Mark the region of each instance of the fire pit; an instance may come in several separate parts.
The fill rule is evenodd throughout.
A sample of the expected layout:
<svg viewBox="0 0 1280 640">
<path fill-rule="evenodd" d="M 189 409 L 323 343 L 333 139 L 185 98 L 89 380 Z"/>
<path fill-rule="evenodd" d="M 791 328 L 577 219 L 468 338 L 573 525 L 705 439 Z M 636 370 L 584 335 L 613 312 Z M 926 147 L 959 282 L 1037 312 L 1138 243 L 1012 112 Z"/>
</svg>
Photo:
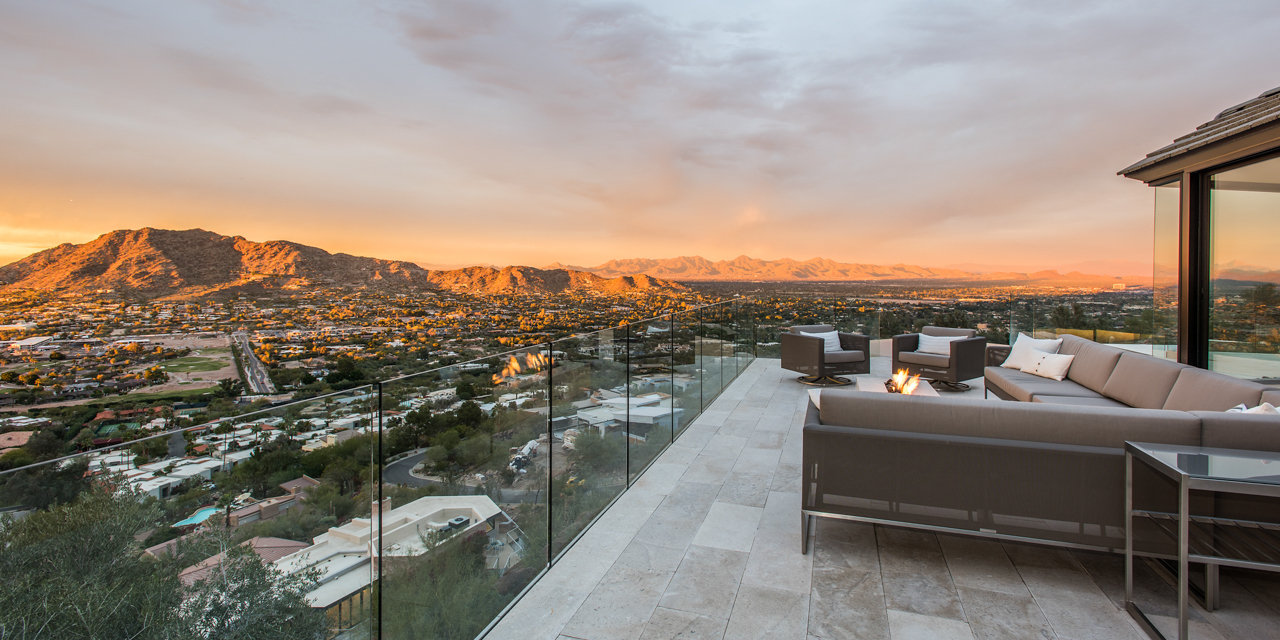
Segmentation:
<svg viewBox="0 0 1280 640">
<path fill-rule="evenodd" d="M 917 388 L 921 376 L 917 375 L 908 377 L 908 373 L 905 369 L 901 369 L 892 375 L 890 379 L 884 382 L 886 389 L 889 393 L 910 394 Z"/>
</svg>

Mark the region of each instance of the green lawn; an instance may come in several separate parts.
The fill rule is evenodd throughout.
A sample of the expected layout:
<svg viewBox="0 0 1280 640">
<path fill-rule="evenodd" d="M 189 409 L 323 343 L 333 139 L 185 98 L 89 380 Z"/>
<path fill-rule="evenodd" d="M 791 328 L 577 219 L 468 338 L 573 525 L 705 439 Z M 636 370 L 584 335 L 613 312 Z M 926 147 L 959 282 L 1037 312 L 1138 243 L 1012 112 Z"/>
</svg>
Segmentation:
<svg viewBox="0 0 1280 640">
<path fill-rule="evenodd" d="M 189 356 L 167 361 L 161 365 L 166 372 L 177 373 L 204 372 L 218 371 L 230 365 L 229 361 L 219 358 L 212 358 L 193 356 Z"/>
</svg>

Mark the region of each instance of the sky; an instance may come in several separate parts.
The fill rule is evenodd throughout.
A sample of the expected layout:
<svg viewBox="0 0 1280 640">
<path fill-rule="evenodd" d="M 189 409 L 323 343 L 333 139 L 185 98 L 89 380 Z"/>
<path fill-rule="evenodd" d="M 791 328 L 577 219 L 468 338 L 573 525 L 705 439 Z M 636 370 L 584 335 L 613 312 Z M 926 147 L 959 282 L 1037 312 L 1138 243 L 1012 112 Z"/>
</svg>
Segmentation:
<svg viewBox="0 0 1280 640">
<path fill-rule="evenodd" d="M 256 240 L 289 240 L 342 252 L 437 265 L 565 263 L 590 266 L 616 258 L 827 258 L 844 262 L 1056 268 L 1084 265 L 1130 270 L 1151 262 L 1152 189 L 1115 173 L 1230 107 L 1280 84 L 1280 13 L 1271 1 L 1044 2 L 788 0 L 609 2 L 537 0 L 360 1 L 296 0 L 58 0 L 0 0 L 0 265 L 63 242 L 79 243 L 122 227 L 199 228 Z"/>
</svg>

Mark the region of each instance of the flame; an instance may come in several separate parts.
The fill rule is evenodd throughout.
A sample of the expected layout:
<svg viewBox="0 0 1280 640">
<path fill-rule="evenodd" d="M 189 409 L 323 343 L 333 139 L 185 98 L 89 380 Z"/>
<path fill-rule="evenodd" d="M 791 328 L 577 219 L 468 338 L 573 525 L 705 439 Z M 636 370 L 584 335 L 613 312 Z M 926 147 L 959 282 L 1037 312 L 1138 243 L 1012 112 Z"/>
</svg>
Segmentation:
<svg viewBox="0 0 1280 640">
<path fill-rule="evenodd" d="M 905 395 L 910 394 L 918 387 L 920 376 L 916 375 L 908 378 L 908 371 L 904 369 L 900 369 L 890 377 L 893 387 L 897 392 Z"/>
</svg>

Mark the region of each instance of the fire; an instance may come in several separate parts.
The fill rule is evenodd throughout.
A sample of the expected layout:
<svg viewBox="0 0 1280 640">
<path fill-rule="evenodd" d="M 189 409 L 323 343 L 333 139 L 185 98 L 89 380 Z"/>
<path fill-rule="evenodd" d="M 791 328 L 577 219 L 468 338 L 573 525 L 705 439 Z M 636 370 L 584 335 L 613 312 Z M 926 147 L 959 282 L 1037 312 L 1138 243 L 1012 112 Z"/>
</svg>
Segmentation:
<svg viewBox="0 0 1280 640">
<path fill-rule="evenodd" d="M 901 369 L 891 376 L 891 382 L 892 390 L 898 393 L 905 394 L 910 394 L 918 387 L 920 376 L 918 375 L 912 376 L 908 379 L 908 373 L 905 369 Z"/>
<path fill-rule="evenodd" d="M 521 372 L 525 370 L 536 371 L 543 369 L 550 364 L 550 358 L 546 355 L 539 353 L 529 353 L 525 356 L 523 365 L 518 357 L 514 355 L 510 356 L 501 373 L 492 376 L 494 384 L 500 384 L 515 378 Z"/>
</svg>

